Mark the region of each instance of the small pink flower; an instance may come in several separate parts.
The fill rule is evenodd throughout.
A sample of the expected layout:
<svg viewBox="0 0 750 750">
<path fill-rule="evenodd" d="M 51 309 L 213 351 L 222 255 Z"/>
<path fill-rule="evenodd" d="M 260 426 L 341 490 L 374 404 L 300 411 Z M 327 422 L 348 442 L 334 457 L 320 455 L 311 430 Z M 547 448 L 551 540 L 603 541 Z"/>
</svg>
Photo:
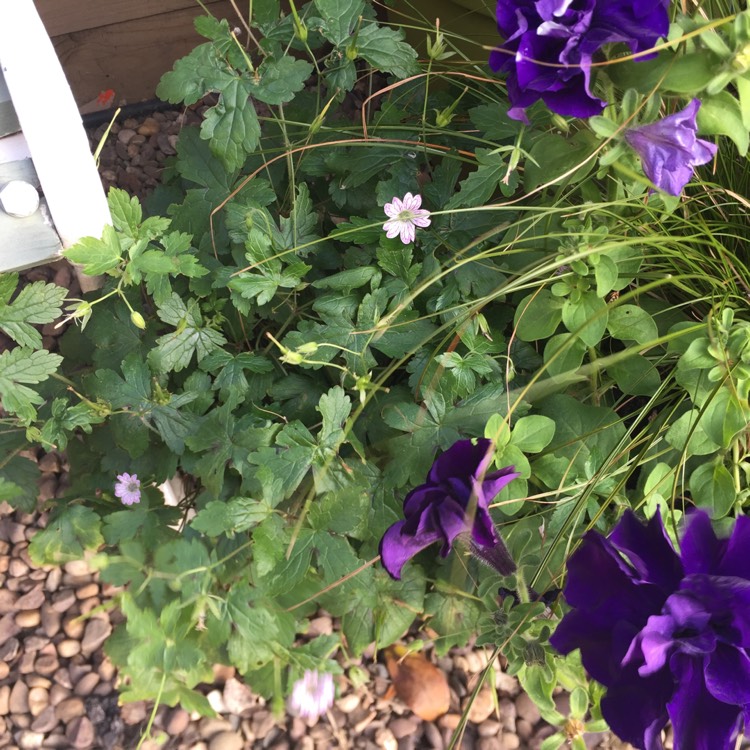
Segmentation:
<svg viewBox="0 0 750 750">
<path fill-rule="evenodd" d="M 115 485 L 115 496 L 121 499 L 123 505 L 132 505 L 140 502 L 141 496 L 141 491 L 140 489 L 141 483 L 136 474 L 131 475 L 126 473 L 117 476 L 117 481 Z"/>
<path fill-rule="evenodd" d="M 306 670 L 303 677 L 295 682 L 292 691 L 289 701 L 289 706 L 293 713 L 305 719 L 316 719 L 327 711 L 333 705 L 335 694 L 335 688 L 332 674 L 326 673 L 319 673 L 315 670 Z"/>
<path fill-rule="evenodd" d="M 430 225 L 430 212 L 421 208 L 421 196 L 407 193 L 402 200 L 395 196 L 391 203 L 386 203 L 384 207 L 385 214 L 390 218 L 382 225 L 389 239 L 400 235 L 401 243 L 408 244 L 415 240 L 415 227 L 426 227 Z"/>
</svg>

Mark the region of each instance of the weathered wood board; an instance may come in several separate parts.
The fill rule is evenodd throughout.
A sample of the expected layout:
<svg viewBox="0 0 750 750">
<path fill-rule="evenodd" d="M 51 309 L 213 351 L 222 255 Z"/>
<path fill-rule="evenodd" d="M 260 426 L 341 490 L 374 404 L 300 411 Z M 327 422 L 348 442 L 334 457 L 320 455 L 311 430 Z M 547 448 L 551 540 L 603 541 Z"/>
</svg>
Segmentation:
<svg viewBox="0 0 750 750">
<path fill-rule="evenodd" d="M 203 40 L 194 29 L 193 20 L 204 12 L 194 0 L 100 0 L 94 3 L 89 0 L 36 0 L 36 4 L 49 33 L 78 105 L 82 106 L 99 96 L 102 91 L 114 89 L 116 103 L 132 103 L 155 97 L 156 87 L 162 75 L 171 68 L 176 60 L 187 54 Z M 216 17 L 225 18 L 234 26 L 240 23 L 230 0 L 210 0 L 206 5 Z M 247 3 L 236 3 L 241 9 Z"/>
</svg>

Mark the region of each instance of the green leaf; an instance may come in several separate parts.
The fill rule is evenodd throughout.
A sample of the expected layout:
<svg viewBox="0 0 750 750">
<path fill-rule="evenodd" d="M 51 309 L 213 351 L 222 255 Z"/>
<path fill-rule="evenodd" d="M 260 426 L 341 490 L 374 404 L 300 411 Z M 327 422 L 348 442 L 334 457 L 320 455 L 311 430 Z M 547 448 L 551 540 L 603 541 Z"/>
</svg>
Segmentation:
<svg viewBox="0 0 750 750">
<path fill-rule="evenodd" d="M 746 402 L 742 404 L 735 393 L 726 388 L 722 388 L 717 393 L 706 405 L 702 424 L 708 437 L 723 448 L 728 449 L 741 432 L 747 429 L 750 418 L 750 412 Z"/>
<path fill-rule="evenodd" d="M 235 77 L 212 43 L 206 43 L 194 48 L 190 54 L 176 61 L 172 70 L 163 75 L 156 89 L 157 98 L 176 104 L 183 102 L 187 105 L 194 104 L 210 91 L 222 91 Z"/>
<path fill-rule="evenodd" d="M 165 322 L 176 327 L 176 330 L 157 339 L 157 348 L 150 353 L 149 360 L 156 371 L 161 372 L 179 371 L 187 367 L 195 353 L 198 363 L 212 351 L 226 344 L 226 339 L 222 333 L 204 325 L 197 301 L 190 299 L 187 306 L 178 294 L 173 293 L 169 299 L 159 308 L 157 314 Z"/>
<path fill-rule="evenodd" d="M 110 272 L 122 262 L 121 249 L 116 230 L 110 225 L 105 225 L 101 240 L 93 237 L 85 237 L 81 239 L 73 246 L 62 253 L 70 262 L 82 264 L 84 273 L 92 276 Z"/>
<path fill-rule="evenodd" d="M 210 501 L 194 518 L 190 525 L 194 529 L 209 536 L 214 537 L 224 534 L 240 533 L 262 522 L 273 511 L 266 503 L 249 498 L 236 498 L 229 501 Z"/>
<path fill-rule="evenodd" d="M 639 306 L 628 304 L 622 304 L 610 310 L 607 323 L 607 329 L 614 338 L 624 341 L 634 341 L 641 344 L 651 343 L 658 335 L 658 329 L 651 315 Z"/>
<path fill-rule="evenodd" d="M 450 209 L 468 206 L 479 206 L 487 202 L 494 193 L 507 174 L 507 164 L 503 153 L 494 153 L 489 149 L 477 148 L 475 153 L 479 167 L 460 183 L 460 192 L 454 195 L 444 207 Z"/>
<path fill-rule="evenodd" d="M 243 79 L 234 78 L 221 89 L 221 99 L 217 105 L 208 110 L 201 128 L 201 136 L 210 142 L 211 151 L 222 161 L 228 170 L 235 170 L 241 168 L 248 155 L 254 152 L 260 142 L 260 125 L 254 108 L 249 99 L 252 92 L 252 86 Z"/>
<path fill-rule="evenodd" d="M 635 353 L 627 359 L 608 366 L 606 371 L 615 381 L 622 392 L 628 395 L 650 396 L 656 392 L 661 384 L 661 376 L 655 365 L 642 355 Z"/>
<path fill-rule="evenodd" d="M 540 415 L 533 415 L 519 418 L 513 427 L 511 434 L 511 443 L 525 453 L 539 453 L 550 443 L 554 436 L 556 427 L 553 419 Z"/>
<path fill-rule="evenodd" d="M 562 319 L 562 300 L 553 296 L 549 290 L 543 288 L 539 292 L 530 294 L 518 303 L 514 319 L 514 324 L 518 338 L 524 341 L 533 341 L 547 338 L 554 334 Z"/>
<path fill-rule="evenodd" d="M 134 238 L 138 236 L 138 229 L 142 221 L 142 209 L 138 198 L 134 196 L 132 197 L 124 190 L 112 187 L 108 195 L 108 204 L 112 216 L 115 229 L 123 232 L 128 236 Z"/>
<path fill-rule="evenodd" d="M 750 142 L 750 136 L 744 122 L 742 112 L 739 101 L 726 90 L 714 95 L 702 97 L 700 108 L 697 115 L 697 122 L 700 133 L 708 135 L 725 135 L 732 139 L 737 147 L 739 154 L 744 157 L 747 153 Z"/>
<path fill-rule="evenodd" d="M 347 292 L 373 282 L 374 279 L 380 279 L 381 273 L 377 267 L 369 266 L 348 269 L 322 278 L 313 282 L 312 286 L 316 288 L 338 290 Z"/>
<path fill-rule="evenodd" d="M 683 452 L 690 456 L 704 455 L 713 453 L 721 447 L 708 437 L 704 427 L 706 420 L 706 415 L 700 413 L 698 409 L 692 409 L 679 417 L 668 430 L 665 437 L 667 443 L 677 450 Z"/>
<path fill-rule="evenodd" d="M 517 136 L 522 126 L 520 122 L 509 118 L 507 104 L 499 102 L 492 102 L 475 107 L 469 110 L 468 114 L 471 121 L 478 129 L 484 133 L 485 137 L 493 141 L 503 141 L 513 139 Z"/>
<path fill-rule="evenodd" d="M 23 287 L 11 304 L 6 301 L 0 302 L 0 328 L 20 345 L 33 349 L 39 349 L 43 346 L 41 334 L 31 325 L 50 323 L 60 316 L 62 303 L 67 293 L 65 288 L 39 281 Z M 7 277 L 12 281 L 18 277 L 16 273 Z"/>
<path fill-rule="evenodd" d="M 348 40 L 356 27 L 359 18 L 364 10 L 365 4 L 364 0 L 314 0 L 314 4 L 321 16 L 324 23 L 323 32 L 324 36 L 337 47 Z"/>
<path fill-rule="evenodd" d="M 101 520 L 93 510 L 80 505 L 69 505 L 64 507 L 50 519 L 46 527 L 35 534 L 30 543 L 29 548 L 30 557 L 36 565 L 58 564 L 83 558 L 85 550 L 95 550 L 105 542 L 100 530 Z"/>
<path fill-rule="evenodd" d="M 403 41 L 403 31 L 384 27 L 379 27 L 373 23 L 362 25 L 357 38 L 356 46 L 359 56 L 366 60 L 372 67 L 386 73 L 390 73 L 400 79 L 416 74 L 420 71 L 417 62 L 417 53 L 410 45 Z"/>
<path fill-rule="evenodd" d="M 415 564 L 405 566 L 401 581 L 394 581 L 384 574 L 376 576 L 376 583 L 378 594 L 378 606 L 375 612 L 375 640 L 378 648 L 383 648 L 393 643 L 403 636 L 423 609 L 426 582 L 426 578 L 420 566 Z"/>
<path fill-rule="evenodd" d="M 317 409 L 324 420 L 318 436 L 319 444 L 329 450 L 335 451 L 343 440 L 345 435 L 343 427 L 351 412 L 352 407 L 351 400 L 340 386 L 335 386 L 321 397 Z"/>
<path fill-rule="evenodd" d="M 594 347 L 600 342 L 607 326 L 609 311 L 606 302 L 593 292 L 584 292 L 576 303 L 569 298 L 563 303 L 562 312 L 562 320 L 567 329 L 576 335 L 589 347 Z"/>
<path fill-rule="evenodd" d="M 31 351 L 25 348 L 19 347 L 0 354 L 0 395 L 4 409 L 8 412 L 16 415 L 27 425 L 36 418 L 36 412 L 33 406 L 43 403 L 42 397 L 24 384 L 37 384 L 45 380 L 57 370 L 63 358 L 45 350 Z"/>
<path fill-rule="evenodd" d="M 295 94 L 303 89 L 306 81 L 312 73 L 313 69 L 312 64 L 286 55 L 278 59 L 268 57 L 258 68 L 258 79 L 252 79 L 249 91 L 257 99 L 270 105 L 279 105 L 290 101 L 294 98 Z M 245 106 L 253 107 L 249 104 Z"/>
<path fill-rule="evenodd" d="M 544 350 L 544 359 L 547 373 L 552 377 L 577 370 L 581 365 L 587 350 L 586 345 L 576 336 L 568 332 L 554 335 L 546 342 Z"/>
<path fill-rule="evenodd" d="M 719 461 L 704 464 L 696 469 L 690 476 L 689 485 L 692 498 L 697 507 L 706 509 L 714 519 L 722 518 L 730 512 L 735 502 L 737 495 L 733 479 L 729 470 Z"/>
</svg>

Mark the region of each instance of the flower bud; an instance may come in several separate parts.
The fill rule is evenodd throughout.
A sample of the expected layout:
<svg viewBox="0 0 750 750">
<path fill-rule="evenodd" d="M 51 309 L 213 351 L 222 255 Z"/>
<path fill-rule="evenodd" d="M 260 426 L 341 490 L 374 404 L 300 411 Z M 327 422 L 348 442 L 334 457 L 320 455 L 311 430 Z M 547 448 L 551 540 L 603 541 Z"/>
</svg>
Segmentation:
<svg viewBox="0 0 750 750">
<path fill-rule="evenodd" d="M 523 658 L 527 666 L 540 665 L 545 664 L 545 651 L 542 645 L 538 641 L 533 641 L 526 644 L 524 648 Z"/>
<path fill-rule="evenodd" d="M 319 347 L 317 343 L 313 342 L 308 342 L 299 346 L 296 351 L 301 355 L 305 356 L 309 355 L 313 355 L 317 352 Z"/>
<path fill-rule="evenodd" d="M 131 311 L 130 319 L 133 324 L 138 328 L 142 330 L 146 330 L 146 323 L 143 317 L 139 312 L 135 311 Z"/>
<path fill-rule="evenodd" d="M 357 60 L 358 54 L 358 50 L 355 44 L 351 44 L 346 47 L 345 53 L 348 60 L 353 61 Z"/>
</svg>

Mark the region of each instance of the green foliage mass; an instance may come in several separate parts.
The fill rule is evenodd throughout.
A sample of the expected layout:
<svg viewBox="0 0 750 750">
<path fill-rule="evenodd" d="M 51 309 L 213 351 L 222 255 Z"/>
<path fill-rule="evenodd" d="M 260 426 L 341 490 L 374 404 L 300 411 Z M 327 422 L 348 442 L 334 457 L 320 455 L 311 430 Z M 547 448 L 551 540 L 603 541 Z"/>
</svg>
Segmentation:
<svg viewBox="0 0 750 750">
<path fill-rule="evenodd" d="M 705 95 L 700 126 L 746 152 L 750 85 L 736 63 L 746 41 L 742 26 L 723 29 L 724 47 L 701 32 L 645 63 L 612 66 L 611 83 L 623 102 L 589 123 L 567 122 L 534 109 L 530 126 L 508 118 L 503 87 L 483 76 L 451 75 L 450 38 L 431 32 L 428 64 L 422 65 L 399 29 L 381 24 L 367 0 L 315 0 L 284 16 L 277 0 L 255 0 L 246 35 L 206 14 L 195 21 L 203 42 L 162 78 L 157 94 L 172 103 L 190 105 L 212 94 L 202 127 L 183 130 L 162 184 L 144 205 L 116 188 L 108 195 L 114 225 L 65 252 L 86 274 L 103 276 L 100 290 L 67 304 L 59 355 L 46 352 L 38 326 L 60 319 L 65 292 L 50 283 L 19 285 L 16 273 L 0 276 L 0 328 L 12 343 L 0 356 L 3 420 L 0 498 L 25 511 L 35 507 L 34 464 L 21 454 L 29 443 L 67 451 L 72 485 L 50 505 L 50 522 L 30 545 L 37 562 L 62 562 L 94 550 L 103 580 L 126 588 L 118 601 L 126 619 L 106 647 L 128 680 L 122 700 L 153 699 L 210 714 L 195 685 L 209 680 L 212 663 L 230 663 L 277 708 L 304 669 L 338 672 L 374 644 L 380 649 L 400 639 L 418 621 L 441 653 L 474 637 L 503 653 L 549 721 L 564 726 L 551 695 L 558 682 L 571 690 L 571 716 L 598 732 L 600 688 L 586 679 L 580 663 L 551 654 L 545 604 L 526 600 L 526 585 L 541 593 L 560 586 L 567 557 L 585 529 L 607 531 L 623 509 L 669 507 L 671 524 L 689 502 L 725 519 L 747 507 L 750 367 L 746 248 L 747 169 L 722 145 L 716 182 L 732 169 L 732 185 L 700 185 L 683 201 L 650 190 L 620 136 L 627 118 L 655 113 L 664 97 Z M 503 579 L 471 557 L 459 541 L 446 559 L 433 546 L 406 565 L 402 581 L 393 581 L 378 563 L 378 544 L 410 489 L 423 482 L 436 455 L 461 438 L 493 439 L 497 468 L 514 465 L 520 475 L 496 497 L 491 512 L 519 567 L 518 576 Z M 432 220 L 408 245 L 385 236 L 383 204 L 408 192 L 421 195 Z M 140 504 L 124 508 L 113 494 L 115 477 L 122 472 L 137 474 L 143 486 Z M 321 607 L 341 621 L 340 632 L 308 637 L 309 621 Z M 701 31 L 701 21 L 678 17 L 683 32 Z M 521 601 L 498 597 L 499 587 L 519 588 Z"/>
</svg>

